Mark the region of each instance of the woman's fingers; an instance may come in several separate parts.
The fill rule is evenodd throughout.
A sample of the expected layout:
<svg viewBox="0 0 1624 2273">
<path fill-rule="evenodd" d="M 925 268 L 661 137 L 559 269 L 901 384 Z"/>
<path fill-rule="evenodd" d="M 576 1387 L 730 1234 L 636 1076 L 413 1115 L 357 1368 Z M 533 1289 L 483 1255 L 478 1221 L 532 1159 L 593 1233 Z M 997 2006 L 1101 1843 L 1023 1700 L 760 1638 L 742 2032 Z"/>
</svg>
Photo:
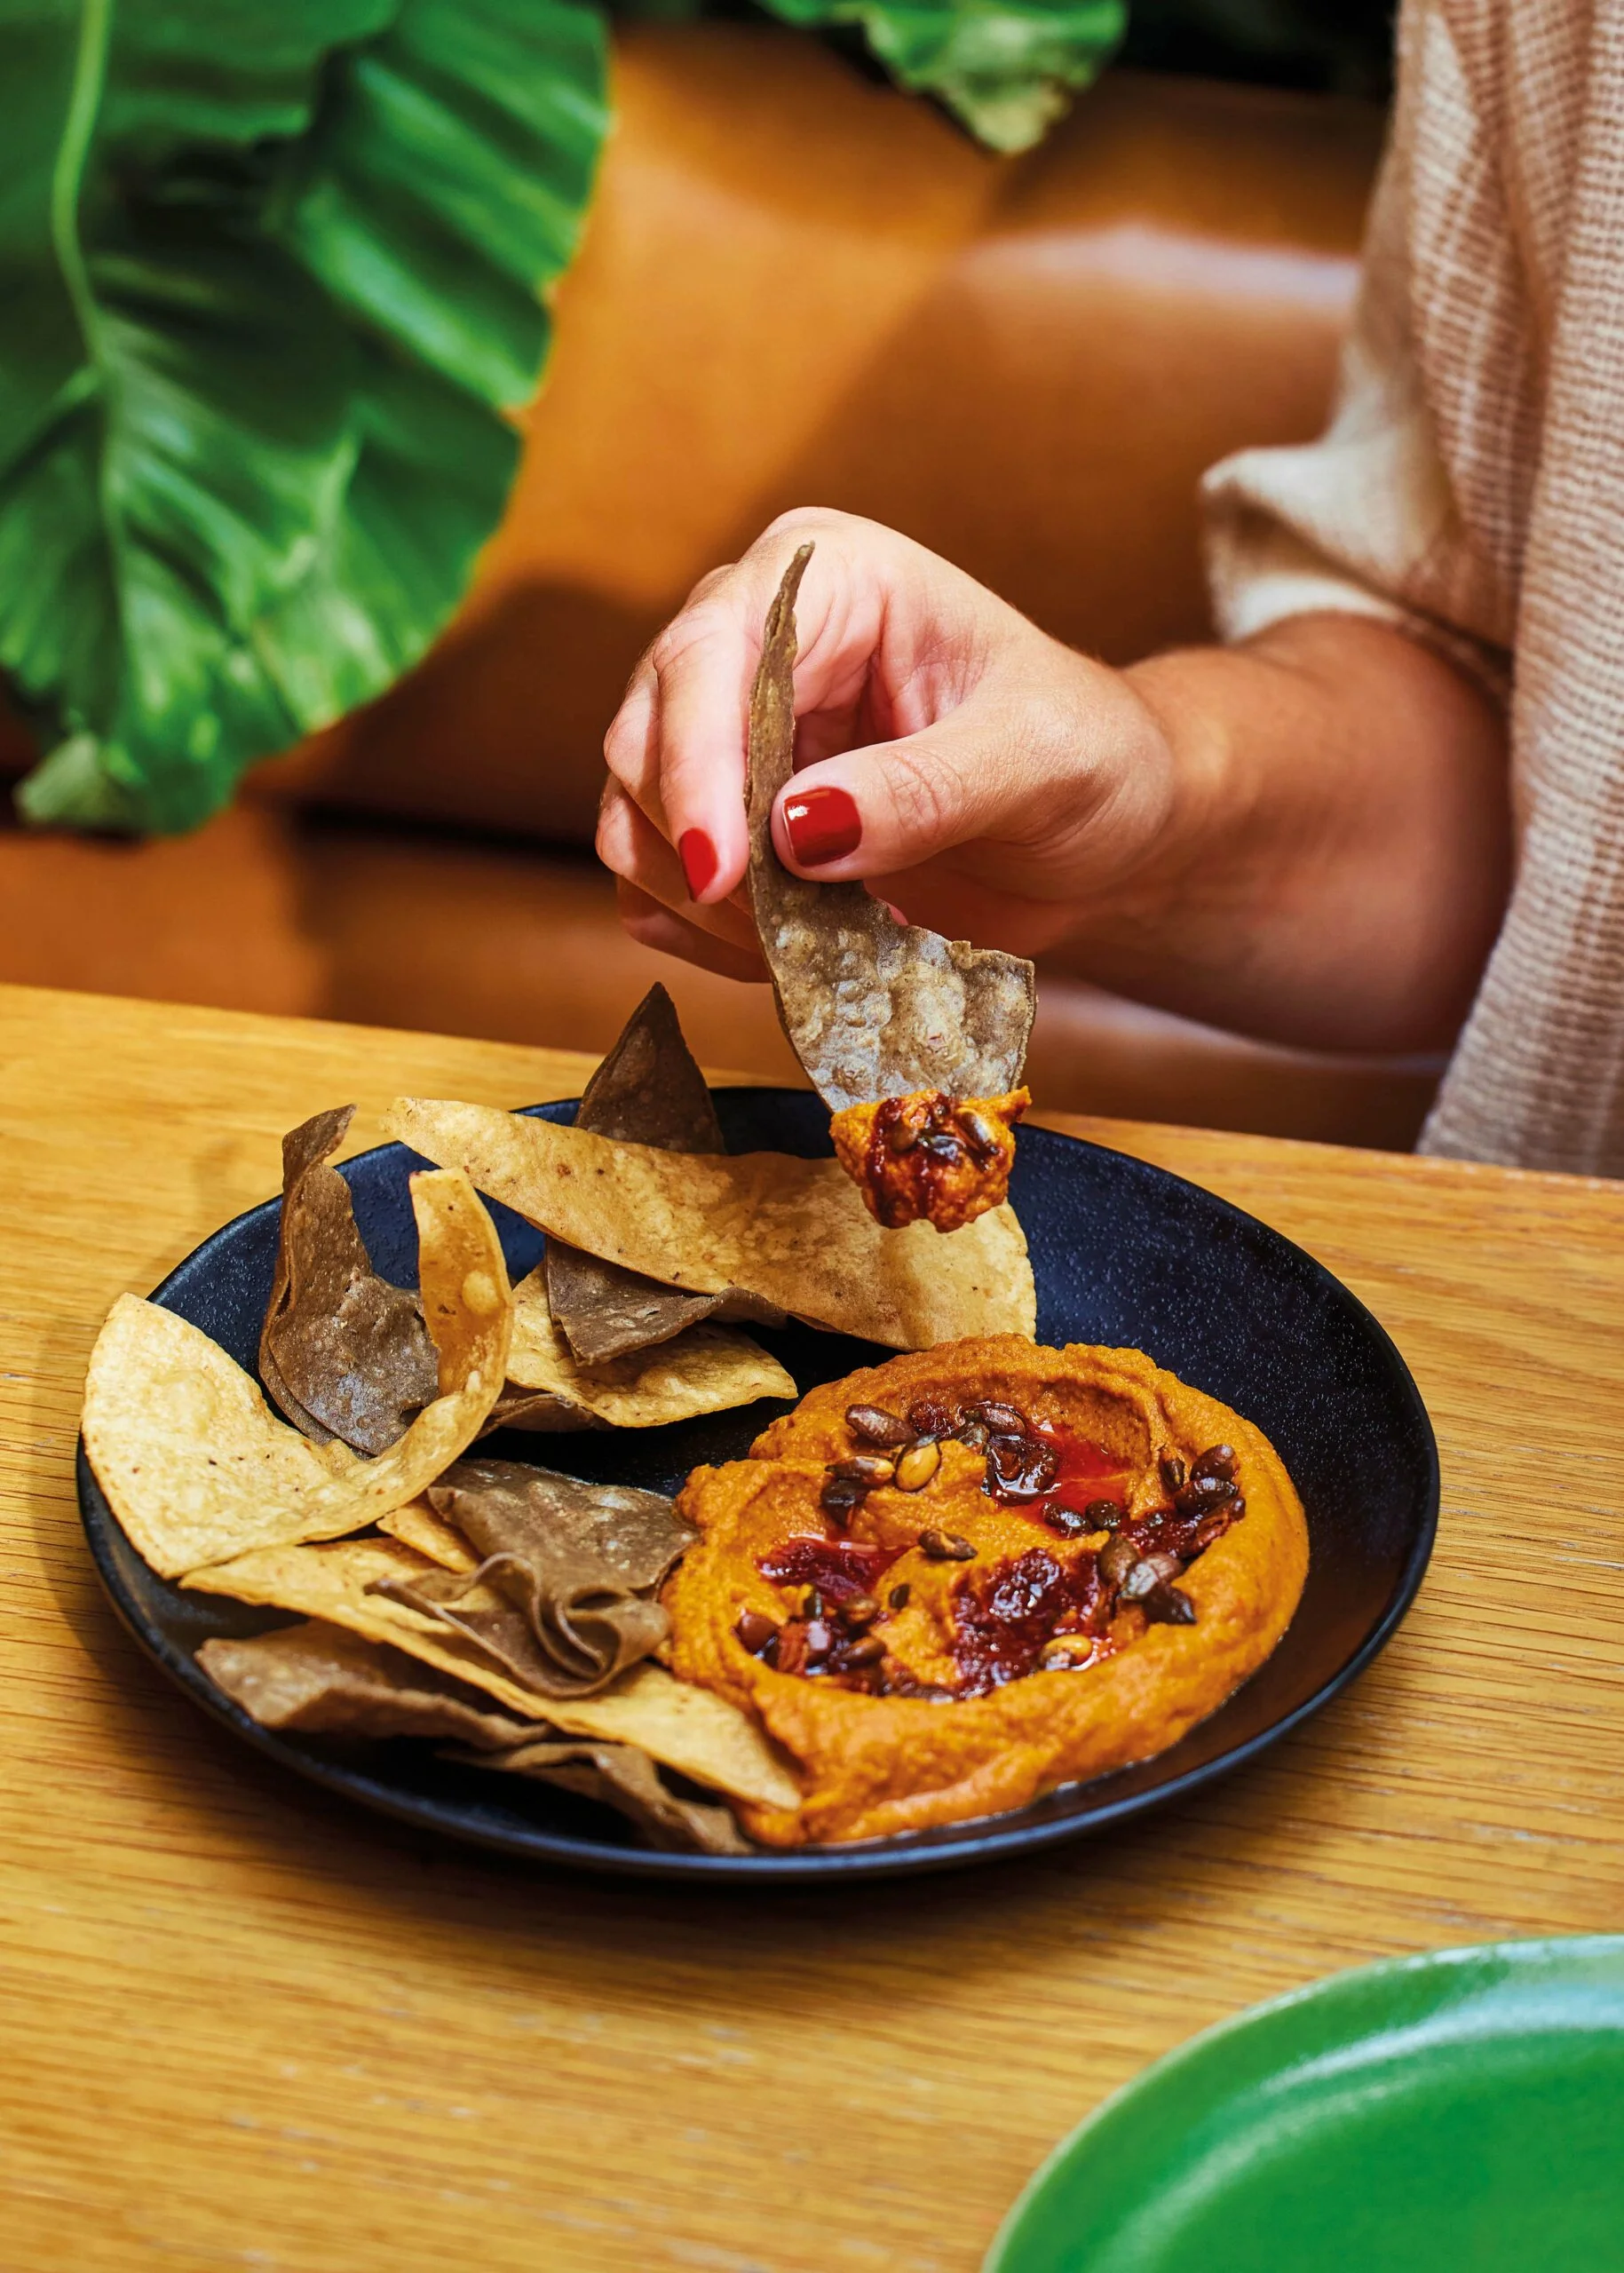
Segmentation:
<svg viewBox="0 0 1624 2273">
<path fill-rule="evenodd" d="M 901 877 L 962 848 L 972 848 L 975 865 L 996 865 L 1003 891 L 1045 898 L 1045 878 L 1063 867 L 1074 868 L 1081 843 L 1091 841 L 1121 791 L 1123 769 L 1115 760 L 1143 712 L 1116 675 L 1026 628 L 964 701 L 917 733 L 840 753 L 796 773 L 780 796 L 772 819 L 774 846 L 791 870 L 816 881 Z"/>
<path fill-rule="evenodd" d="M 1117 676 L 1062 647 L 970 580 L 896 533 L 840 514 L 794 513 L 775 523 L 737 564 L 705 578 L 640 664 L 605 744 L 616 788 L 606 802 L 599 849 L 609 866 L 681 923 L 757 963 L 749 913 L 728 906 L 745 879 L 749 852 L 744 797 L 749 703 L 766 610 L 798 545 L 816 546 L 797 599 L 797 773 L 778 800 L 772 828 L 778 854 L 792 870 L 817 881 L 891 879 L 904 907 L 916 873 L 931 900 L 950 870 L 986 901 L 987 917 L 1068 896 L 1145 833 L 1121 826 L 1123 763 L 1126 693 Z M 639 909 L 639 937 L 654 919 Z"/>
<path fill-rule="evenodd" d="M 616 713 L 606 734 L 604 749 L 612 783 L 617 783 L 657 827 L 660 820 L 659 792 L 658 681 L 648 653 L 645 653 L 636 666 Z"/>
<path fill-rule="evenodd" d="M 844 753 L 797 773 L 780 796 L 772 821 L 776 850 L 790 869 L 819 882 L 899 874 L 981 836 L 1014 834 L 1023 824 L 1040 773 L 1032 758 L 972 702 L 916 735 Z"/>
<path fill-rule="evenodd" d="M 744 798 L 749 694 L 759 650 L 749 639 L 744 612 L 725 588 L 677 617 L 651 651 L 658 719 L 660 822 L 680 856 L 690 897 L 697 902 L 723 899 L 741 883 L 748 863 L 748 833 Z"/>
<path fill-rule="evenodd" d="M 753 923 L 749 912 L 729 900 L 704 907 L 694 906 L 677 853 L 618 785 L 611 782 L 601 802 L 596 848 L 605 865 L 648 900 L 661 903 L 692 929 L 707 931 L 749 960 L 759 954 Z"/>
<path fill-rule="evenodd" d="M 639 943 L 731 978 L 749 982 L 764 982 L 768 975 L 758 950 L 746 951 L 690 923 L 622 877 L 617 879 L 617 899 L 622 926 Z"/>
<path fill-rule="evenodd" d="M 902 541 L 844 515 L 796 513 L 775 522 L 738 564 L 706 577 L 641 661 L 605 741 L 610 772 L 678 851 L 692 900 L 712 906 L 740 887 L 749 851 L 744 804 L 749 693 L 759 660 L 764 618 L 797 546 L 809 541 L 817 547 L 797 600 L 797 707 L 849 717 L 869 677 L 884 611 L 876 593 L 883 560 Z"/>
<path fill-rule="evenodd" d="M 743 562 L 704 579 L 640 662 L 605 741 L 605 756 L 612 774 L 642 812 L 668 839 L 682 865 L 686 898 L 701 906 L 723 901 L 744 879 L 749 851 L 744 796 L 749 690 L 759 659 L 761 627 L 771 596 L 765 564 L 755 553 Z"/>
</svg>

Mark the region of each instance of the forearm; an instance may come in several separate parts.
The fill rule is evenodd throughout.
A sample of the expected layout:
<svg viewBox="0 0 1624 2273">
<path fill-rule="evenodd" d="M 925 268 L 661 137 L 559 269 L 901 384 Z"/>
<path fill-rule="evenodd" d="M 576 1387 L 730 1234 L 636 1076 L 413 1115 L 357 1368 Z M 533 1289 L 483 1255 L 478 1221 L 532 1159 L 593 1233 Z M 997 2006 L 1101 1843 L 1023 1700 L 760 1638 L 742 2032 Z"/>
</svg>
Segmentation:
<svg viewBox="0 0 1624 2273">
<path fill-rule="evenodd" d="M 1121 993 L 1263 1038 L 1329 1049 L 1405 1052 L 1446 1046 L 1464 1015 L 1501 919 L 1509 883 L 1510 829 L 1503 717 L 1469 677 L 1403 634 L 1367 618 L 1328 614 L 1287 621 L 1244 647 L 1173 653 L 1121 673 L 1067 649 L 948 564 L 876 524 L 818 510 L 782 516 L 737 563 L 707 579 L 641 662 L 605 745 L 614 779 L 600 818 L 599 850 L 625 885 L 630 922 L 646 942 L 741 974 L 759 969 L 749 915 L 732 902 L 745 881 L 745 705 L 767 607 L 797 546 L 816 545 L 797 600 L 797 773 L 772 817 L 774 850 L 793 872 L 819 882 L 860 881 L 918 923 L 1066 966 Z"/>
<path fill-rule="evenodd" d="M 1350 614 L 1289 619 L 1242 647 L 1177 652 L 1142 663 L 1126 674 L 1171 756 L 1176 797 L 1161 842 L 1079 923 L 1056 959 L 1115 989 L 1183 1014 L 1281 1042 L 1325 1049 L 1408 1051 L 1446 1047 L 1463 1018 L 1500 923 L 1509 883 L 1510 826 L 1503 714 L 1480 686 L 1440 656 L 1389 626 Z"/>
</svg>

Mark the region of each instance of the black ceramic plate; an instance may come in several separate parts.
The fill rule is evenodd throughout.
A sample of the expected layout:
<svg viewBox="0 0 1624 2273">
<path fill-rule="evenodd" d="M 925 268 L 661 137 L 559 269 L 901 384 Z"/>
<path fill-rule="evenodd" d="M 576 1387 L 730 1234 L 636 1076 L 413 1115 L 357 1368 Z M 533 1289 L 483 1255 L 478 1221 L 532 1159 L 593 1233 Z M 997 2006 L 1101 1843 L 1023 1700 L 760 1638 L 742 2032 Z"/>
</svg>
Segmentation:
<svg viewBox="0 0 1624 2273">
<path fill-rule="evenodd" d="M 1436 1446 L 1424 1406 L 1403 1360 L 1378 1323 L 1335 1279 L 1288 1240 L 1210 1194 L 1145 1163 L 1054 1132 L 1022 1130 L 1011 1193 L 1029 1239 L 1036 1280 L 1039 1341 L 1133 1346 L 1261 1425 L 1283 1456 L 1308 1510 L 1311 1565 L 1294 1624 L 1270 1660 L 1223 1708 L 1154 1762 L 1063 1791 L 1018 1812 L 896 1840 L 743 1857 L 675 1855 L 643 1849 L 609 1811 L 547 1786 L 444 1763 L 425 1746 L 400 1742 L 350 1751 L 265 1731 L 207 1682 L 192 1654 L 210 1635 L 253 1633 L 281 1620 L 170 1585 L 148 1570 L 123 1538 L 80 1450 L 78 1478 L 83 1523 L 102 1578 L 131 1633 L 196 1701 L 263 1751 L 322 1784 L 409 1821 L 518 1854 L 646 1875 L 781 1881 L 913 1872 L 1017 1853 L 1117 1823 L 1188 1793 L 1245 1762 L 1322 1705 L 1372 1659 L 1409 1607 L 1430 1556 L 1438 1502 Z M 492 1447 L 579 1473 L 673 1492 L 695 1463 L 737 1458 L 781 1405 L 772 1403 L 655 1430 L 492 1440 Z M 279 1203 L 271 1200 L 218 1231 L 170 1275 L 154 1297 L 203 1329 L 252 1371 L 276 1244 Z M 345 1163 L 359 1224 L 377 1270 L 398 1283 L 416 1283 L 416 1238 L 407 1185 L 418 1157 L 391 1144 Z M 828 1113 L 807 1093 L 741 1089 L 717 1097 L 730 1149 L 828 1153 Z M 894 1353 L 844 1337 L 796 1328 L 762 1336 L 804 1390 Z M 514 1279 L 535 1267 L 543 1236 L 501 1206 L 493 1208 Z M 574 1106 L 538 1107 L 544 1118 L 568 1122 Z"/>
</svg>

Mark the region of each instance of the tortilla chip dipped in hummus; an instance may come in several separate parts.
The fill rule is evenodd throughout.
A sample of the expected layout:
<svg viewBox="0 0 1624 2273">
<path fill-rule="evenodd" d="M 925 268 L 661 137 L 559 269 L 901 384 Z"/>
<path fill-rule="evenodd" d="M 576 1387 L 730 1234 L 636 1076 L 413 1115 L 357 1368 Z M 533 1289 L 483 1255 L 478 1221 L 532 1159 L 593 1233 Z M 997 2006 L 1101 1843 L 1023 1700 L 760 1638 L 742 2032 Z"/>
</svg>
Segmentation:
<svg viewBox="0 0 1624 2273">
<path fill-rule="evenodd" d="M 749 1459 L 693 1472 L 677 1508 L 703 1534 L 665 1587 L 674 1672 L 748 1708 L 799 1768 L 804 1799 L 793 1814 L 746 1805 L 741 1818 L 751 1835 L 771 1845 L 880 1838 L 1018 1808 L 1059 1786 L 1153 1757 L 1211 1713 L 1271 1655 L 1295 1612 L 1307 1571 L 1307 1534 L 1302 1507 L 1280 1460 L 1258 1429 L 1130 1350 L 1042 1348 L 1008 1335 L 946 1345 L 820 1387 L 757 1440 Z"/>
<path fill-rule="evenodd" d="M 1019 1088 L 1036 998 L 1034 965 L 1022 958 L 947 939 L 923 927 L 899 923 L 860 883 L 812 883 L 790 874 L 779 859 L 770 834 L 772 806 L 794 770 L 796 598 L 812 547 L 806 544 L 791 561 L 767 616 L 749 709 L 747 796 L 750 835 L 750 889 L 755 919 L 784 1030 L 804 1070 L 834 1113 L 836 1152 L 879 1223 L 894 1229 L 920 1219 L 955 1232 L 1004 1201 L 1014 1144 L 1009 1131 L 1027 1100 Z M 884 1115 L 881 1142 L 875 1142 L 875 1114 Z"/>
<path fill-rule="evenodd" d="M 1014 1127 L 1031 1100 L 1025 1088 L 1006 1096 L 972 1103 L 931 1091 L 848 1107 L 832 1117 L 830 1131 L 838 1160 L 858 1185 L 875 1220 L 890 1230 L 923 1219 L 942 1232 L 955 1231 L 1005 1200 L 1015 1153 Z"/>
</svg>

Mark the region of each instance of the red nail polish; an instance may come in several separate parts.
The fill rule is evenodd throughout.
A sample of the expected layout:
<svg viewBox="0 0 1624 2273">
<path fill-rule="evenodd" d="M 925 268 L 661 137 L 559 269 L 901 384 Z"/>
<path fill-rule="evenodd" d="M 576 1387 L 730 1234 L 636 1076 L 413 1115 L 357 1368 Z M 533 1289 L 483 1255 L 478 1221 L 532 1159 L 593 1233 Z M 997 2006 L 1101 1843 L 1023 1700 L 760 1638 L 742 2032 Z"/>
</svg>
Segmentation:
<svg viewBox="0 0 1624 2273">
<path fill-rule="evenodd" d="M 787 797 L 783 809 L 787 834 L 796 859 L 804 866 L 823 865 L 855 852 L 861 840 L 862 826 L 856 803 L 845 789 L 831 786 L 816 786 Z"/>
<path fill-rule="evenodd" d="M 706 831 L 698 828 L 686 830 L 680 836 L 677 847 L 691 899 L 697 901 L 714 879 L 718 867 L 718 857 L 714 843 Z"/>
</svg>

